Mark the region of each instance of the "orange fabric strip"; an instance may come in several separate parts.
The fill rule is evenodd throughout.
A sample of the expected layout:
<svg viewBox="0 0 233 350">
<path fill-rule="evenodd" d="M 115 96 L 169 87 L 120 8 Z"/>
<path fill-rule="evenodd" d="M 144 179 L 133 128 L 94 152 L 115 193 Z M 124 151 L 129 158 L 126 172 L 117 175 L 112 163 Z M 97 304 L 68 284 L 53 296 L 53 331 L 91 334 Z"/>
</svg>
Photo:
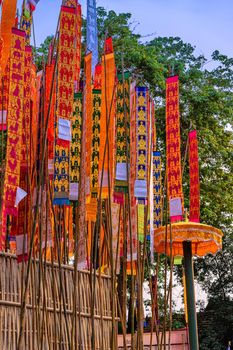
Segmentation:
<svg viewBox="0 0 233 350">
<path fill-rule="evenodd" d="M 100 130 L 100 160 L 99 164 L 100 180 L 101 181 L 102 168 L 104 168 L 103 178 L 102 193 L 102 198 L 108 198 L 108 172 L 110 177 L 109 181 L 110 183 L 110 193 L 112 196 L 113 190 L 113 176 L 115 173 L 115 111 L 115 80 L 116 82 L 115 74 L 116 72 L 114 55 L 113 53 L 102 56 L 102 88 L 101 107 Z M 109 146 L 106 151 L 105 160 L 104 159 L 104 151 L 107 138 L 107 132 L 108 134 L 108 140 Z"/>
<path fill-rule="evenodd" d="M 1 34 L 3 41 L 2 60 L 1 64 L 2 72 L 4 72 L 10 53 L 11 42 L 12 32 L 12 27 L 14 27 L 15 21 L 16 12 L 17 0 L 4 0 L 2 10 L 1 32 Z"/>
<path fill-rule="evenodd" d="M 84 57 L 85 67 L 85 102 L 86 124 L 86 141 L 85 139 L 86 145 L 86 184 L 87 182 L 86 188 L 86 193 L 88 203 L 90 200 L 90 186 L 91 164 L 91 146 L 92 124 L 92 55 L 91 53 Z"/>
</svg>

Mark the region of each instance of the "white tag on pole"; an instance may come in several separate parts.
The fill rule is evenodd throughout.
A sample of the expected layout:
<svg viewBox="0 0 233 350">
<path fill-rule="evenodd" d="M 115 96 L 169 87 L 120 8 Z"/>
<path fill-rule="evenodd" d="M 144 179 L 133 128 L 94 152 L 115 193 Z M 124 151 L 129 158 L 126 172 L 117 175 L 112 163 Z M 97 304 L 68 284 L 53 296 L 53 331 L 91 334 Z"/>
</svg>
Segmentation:
<svg viewBox="0 0 233 350">
<path fill-rule="evenodd" d="M 71 141 L 71 124 L 70 120 L 65 119 L 61 118 L 59 118 L 58 123 L 58 138 L 62 140 L 69 141 Z"/>
<path fill-rule="evenodd" d="M 28 253 L 27 252 L 27 235 L 17 235 L 16 238 L 16 255 L 18 256 L 24 254 Z"/>
<path fill-rule="evenodd" d="M 174 198 L 170 199 L 170 217 L 177 216 L 181 216 L 183 215 L 182 206 L 181 198 L 177 197 L 178 198 Z"/>
<path fill-rule="evenodd" d="M 17 188 L 16 192 L 15 207 L 17 207 L 19 203 L 19 202 L 25 198 L 27 194 L 27 192 L 25 192 L 22 188 L 18 187 Z"/>
<path fill-rule="evenodd" d="M 6 124 L 7 115 L 7 111 L 5 110 L 0 110 L 0 124 Z"/>
</svg>

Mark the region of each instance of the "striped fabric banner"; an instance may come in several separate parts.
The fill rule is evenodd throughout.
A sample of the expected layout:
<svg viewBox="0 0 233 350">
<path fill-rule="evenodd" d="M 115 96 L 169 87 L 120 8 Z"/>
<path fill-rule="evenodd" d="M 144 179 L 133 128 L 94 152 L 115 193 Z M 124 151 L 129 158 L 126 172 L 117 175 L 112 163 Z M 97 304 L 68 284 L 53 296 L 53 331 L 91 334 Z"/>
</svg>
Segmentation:
<svg viewBox="0 0 233 350">
<path fill-rule="evenodd" d="M 55 150 L 54 173 L 54 205 L 65 205 L 69 204 L 69 172 L 70 150 L 69 150 L 71 139 L 71 123 L 73 111 L 74 81 L 74 73 L 75 67 L 74 63 L 75 51 L 74 47 L 75 37 L 75 23 L 76 17 L 75 12 L 75 8 L 69 7 L 61 6 L 60 31 L 58 50 L 58 67 L 57 100 L 58 102 L 56 120 L 56 137 Z"/>
<path fill-rule="evenodd" d="M 189 133 L 189 163 L 190 185 L 190 208 L 189 221 L 194 222 L 200 222 L 200 191 L 199 174 L 198 153 L 198 147 L 197 132 L 198 131 L 194 130 L 190 132 Z"/>
<path fill-rule="evenodd" d="M 182 184 L 181 165 L 180 142 L 180 127 L 179 104 L 179 85 L 178 76 L 174 76 L 167 79 L 166 84 L 166 151 L 167 173 L 167 188 L 169 203 L 170 214 L 170 218 L 171 222 L 179 221 L 183 219 L 183 197 Z"/>
</svg>

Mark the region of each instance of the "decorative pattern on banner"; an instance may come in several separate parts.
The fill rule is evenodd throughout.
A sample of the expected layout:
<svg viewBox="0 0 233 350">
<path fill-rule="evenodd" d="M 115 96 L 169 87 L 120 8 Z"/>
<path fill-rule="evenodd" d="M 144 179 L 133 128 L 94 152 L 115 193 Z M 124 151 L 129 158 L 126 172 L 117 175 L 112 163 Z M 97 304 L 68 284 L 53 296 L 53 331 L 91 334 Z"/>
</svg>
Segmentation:
<svg viewBox="0 0 233 350">
<path fill-rule="evenodd" d="M 98 42 L 97 21 L 97 15 L 96 4 L 96 0 L 87 0 L 87 49 L 86 53 L 92 52 L 92 74 L 94 75 L 95 68 L 98 62 Z"/>
<path fill-rule="evenodd" d="M 0 149 L 0 174 L 1 174 L 0 178 L 1 180 L 0 187 L 2 187 L 2 182 L 4 179 L 3 175 L 4 171 L 4 166 L 6 157 L 7 137 L 7 113 L 9 97 L 9 83 L 10 71 L 9 60 L 8 63 L 5 69 L 5 73 L 3 77 L 2 78 L 2 90 L 0 94 L 0 107 L 1 105 L 0 112 L 0 144 L 2 145 Z"/>
<path fill-rule="evenodd" d="M 153 188 L 154 208 L 154 229 L 158 228 L 161 226 L 162 222 L 162 187 L 161 166 L 161 153 L 159 152 L 153 152 Z"/>
<path fill-rule="evenodd" d="M 17 209 L 15 205 L 17 187 L 19 186 L 20 176 L 21 147 L 22 129 L 23 108 L 24 88 L 25 40 L 25 33 L 17 29 L 12 29 L 12 38 L 10 64 L 10 84 L 9 97 L 8 118 L 7 122 L 8 134 L 7 143 L 6 164 L 4 186 L 2 214 L 2 234 L 0 238 L 0 248 L 1 250 L 5 241 L 6 227 L 6 215 L 17 215 Z"/>
<path fill-rule="evenodd" d="M 57 102 L 58 100 L 57 113 L 56 142 L 55 149 L 54 174 L 54 204 L 61 205 L 69 204 L 69 149 L 71 138 L 71 124 L 73 109 L 74 83 L 74 73 L 75 67 L 74 63 L 75 51 L 74 47 L 75 37 L 75 8 L 62 6 L 61 8 L 60 27 L 60 32 L 58 50 L 58 71 Z"/>
<path fill-rule="evenodd" d="M 130 168 L 129 185 L 130 207 L 131 224 L 132 246 L 132 260 L 131 257 L 131 250 L 130 233 L 130 229 L 128 224 L 127 239 L 127 262 L 129 265 L 127 270 L 127 274 L 131 275 L 131 261 L 137 261 L 137 210 L 136 199 L 134 193 L 134 185 L 136 176 L 135 172 L 136 164 L 136 103 L 135 84 L 133 83 L 130 87 Z M 133 275 L 135 272 L 134 263 L 133 265 Z"/>
<path fill-rule="evenodd" d="M 137 148 L 136 153 L 137 151 L 136 169 L 135 192 L 135 198 L 146 199 L 147 197 L 147 189 L 148 167 L 148 147 L 149 143 L 148 136 L 148 113 L 147 109 L 148 105 L 147 106 L 148 91 L 146 87 L 136 87 L 136 105 L 137 103 L 136 112 L 137 113 L 136 120 L 136 139 L 137 145 L 136 143 Z"/>
<path fill-rule="evenodd" d="M 25 51 L 25 55 L 24 78 L 24 109 L 22 123 L 22 131 L 21 154 L 21 167 L 24 168 L 28 168 L 29 164 L 30 154 L 30 139 L 31 109 L 30 100 L 31 102 L 31 77 L 32 55 L 32 49 L 30 46 L 26 46 Z"/>
<path fill-rule="evenodd" d="M 87 211 L 86 202 L 86 170 L 85 166 L 86 154 L 86 138 L 87 126 L 86 115 L 87 117 L 86 108 L 87 105 L 86 100 L 87 93 L 86 88 L 88 87 L 84 84 L 83 106 L 84 106 L 83 110 L 82 127 L 82 133 L 81 146 L 82 144 L 81 153 L 81 157 L 80 180 L 80 195 L 79 218 L 79 229 L 78 254 L 78 269 L 85 269 L 88 263 L 87 248 L 88 239 L 87 241 L 86 209 Z M 86 71 L 85 71 L 83 76 L 86 76 Z M 86 64 L 84 68 L 86 69 Z"/>
<path fill-rule="evenodd" d="M 3 47 L 1 61 L 1 66 L 0 68 L 2 72 L 3 75 L 7 64 L 10 53 L 11 44 L 12 36 L 12 27 L 14 27 L 16 14 L 17 4 L 17 0 L 4 0 L 3 3 L 2 11 L 1 26 L 1 33 L 3 41 Z"/>
<path fill-rule="evenodd" d="M 124 73 L 124 80 L 121 73 L 118 77 L 117 89 L 116 96 L 117 94 L 116 102 L 117 106 L 116 115 L 116 187 L 115 191 L 119 192 L 123 189 L 128 186 L 127 179 L 127 159 L 129 159 L 129 112 L 130 106 L 129 98 L 130 90 L 129 73 Z M 127 153 L 127 148 L 128 150 L 128 156 Z M 126 141 L 128 145 L 127 147 Z"/>
<path fill-rule="evenodd" d="M 90 202 L 90 185 L 91 163 L 91 152 L 92 120 L 92 65 L 91 67 L 92 61 L 92 55 L 91 53 L 84 57 L 85 65 L 85 92 L 86 90 L 85 98 L 85 102 L 86 124 L 86 160 L 85 164 L 86 170 L 86 191 L 87 201 Z"/>
<path fill-rule="evenodd" d="M 23 102 L 24 104 L 24 108 L 22 122 L 22 130 L 21 153 L 20 180 L 20 185 L 19 187 L 28 193 L 29 191 L 29 185 L 27 179 L 29 179 L 30 161 L 30 144 L 31 122 L 31 77 L 32 55 L 32 49 L 30 46 L 26 46 L 25 49 L 24 84 L 24 98 Z M 30 214 L 30 197 L 29 195 L 19 203 L 18 214 L 18 224 L 17 235 L 27 235 L 29 231 Z"/>
<path fill-rule="evenodd" d="M 65 5 L 69 7 L 76 7 L 77 5 L 77 0 L 65 0 Z"/>
<path fill-rule="evenodd" d="M 7 66 L 6 64 L 5 72 L 2 78 L 3 83 L 2 90 L 0 94 L 0 104 L 1 108 L 0 113 L 0 130 L 4 130 L 4 132 L 7 128 L 7 113 L 9 98 L 10 73 L 10 69 L 9 60 Z"/>
<path fill-rule="evenodd" d="M 37 87 L 38 80 L 36 74 L 36 68 L 34 64 L 32 64 L 31 75 L 32 79 L 31 88 L 31 98 L 32 110 L 31 129 L 31 136 L 32 134 L 31 141 L 31 147 L 30 151 L 31 157 L 31 167 L 33 168 L 35 164 L 36 160 L 36 147 L 38 135 L 38 122 L 37 103 L 37 95 L 38 89 L 37 91 L 38 85 Z M 31 190 L 33 191 L 33 184 Z"/>
<path fill-rule="evenodd" d="M 142 244 L 144 241 L 144 217 L 145 205 L 143 204 L 138 204 L 138 239 Z"/>
<path fill-rule="evenodd" d="M 92 99 L 93 97 L 93 104 L 92 125 L 92 140 L 91 148 L 92 146 L 91 153 L 91 194 L 92 198 L 97 198 L 98 194 L 99 184 L 99 159 L 100 153 L 99 155 L 100 139 L 100 128 L 101 106 L 101 91 L 99 90 L 93 90 Z"/>
<path fill-rule="evenodd" d="M 81 153 L 82 130 L 82 93 L 75 93 L 74 96 L 73 112 L 72 127 L 72 139 L 70 153 L 70 186 L 69 199 L 73 201 L 74 200 L 78 200 L 78 193 L 80 178 Z"/>
<path fill-rule="evenodd" d="M 110 191 L 112 195 L 113 189 L 113 174 L 115 174 L 114 157 L 115 159 L 115 71 L 116 73 L 114 54 L 110 53 L 103 56 L 102 61 L 102 90 L 101 105 L 100 140 L 100 155 L 99 170 L 100 174 L 99 178 L 101 182 L 102 167 L 104 168 L 102 192 L 102 198 L 107 198 L 109 193 L 108 188 L 108 173 L 110 176 Z M 109 156 L 108 151 L 106 153 L 104 165 L 103 162 L 104 151 L 105 147 L 107 134 L 107 124 L 108 126 L 108 137 L 109 147 L 107 147 L 107 151 L 109 149 Z"/>
<path fill-rule="evenodd" d="M 151 263 L 155 262 L 154 261 L 154 209 L 155 211 L 154 204 L 154 180 L 155 182 L 154 175 L 154 162 L 153 151 L 156 151 L 156 137 L 155 116 L 155 104 L 151 97 L 149 99 L 149 111 L 151 126 L 151 135 L 150 156 L 150 187 L 149 191 L 150 191 L 149 197 L 150 197 L 149 203 L 150 219 L 150 247 Z"/>
<path fill-rule="evenodd" d="M 82 32 L 81 34 L 82 22 L 82 16 L 81 5 L 79 4 L 77 4 L 76 11 L 76 33 L 75 37 L 76 45 L 75 44 L 76 49 L 75 70 L 74 74 L 75 88 L 75 92 L 78 92 L 79 82 L 80 77 L 81 59 L 81 38 Z M 72 0 L 75 1 L 76 3 L 76 0 Z"/>
<path fill-rule="evenodd" d="M 101 90 L 102 85 L 101 81 L 102 75 L 102 66 L 101 64 L 97 64 L 95 68 L 94 81 L 94 89 L 97 90 Z"/>
<path fill-rule="evenodd" d="M 28 3 L 26 3 L 22 10 L 22 16 L 21 29 L 25 31 L 26 35 L 26 45 L 30 45 L 31 30 L 32 22 L 32 13 L 30 7 Z"/>
<path fill-rule="evenodd" d="M 200 222 L 200 191 L 199 174 L 198 153 L 198 149 L 197 132 L 198 131 L 194 130 L 190 132 L 189 133 L 189 161 L 190 183 L 190 208 L 189 221 L 194 222 Z"/>
<path fill-rule="evenodd" d="M 48 171 L 50 179 L 53 179 L 54 173 L 54 139 L 55 109 L 55 83 L 54 85 L 54 89 L 52 92 L 52 98 L 51 102 L 49 118 L 48 125 L 48 135 L 47 133 L 48 141 Z M 46 65 L 45 72 L 45 119 L 47 118 L 49 109 L 51 90 L 53 77 L 55 65 L 55 63 L 50 64 L 52 65 Z"/>
<path fill-rule="evenodd" d="M 183 204 L 182 178 L 181 171 L 180 139 L 180 132 L 179 109 L 179 87 L 178 76 L 174 76 L 167 79 L 166 84 L 166 150 L 167 172 L 167 184 L 168 196 L 170 207 L 170 218 L 171 222 L 179 221 L 183 219 L 183 212 L 182 208 Z"/>
</svg>

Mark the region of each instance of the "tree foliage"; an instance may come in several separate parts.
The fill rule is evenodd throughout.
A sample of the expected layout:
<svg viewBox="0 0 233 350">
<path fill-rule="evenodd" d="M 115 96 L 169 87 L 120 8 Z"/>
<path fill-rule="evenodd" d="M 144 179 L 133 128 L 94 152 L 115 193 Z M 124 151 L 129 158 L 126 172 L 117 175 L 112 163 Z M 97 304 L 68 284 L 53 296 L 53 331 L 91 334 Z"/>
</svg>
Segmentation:
<svg viewBox="0 0 233 350">
<path fill-rule="evenodd" d="M 210 300 L 205 310 L 199 313 L 198 317 L 199 329 L 200 350 L 210 350 L 208 349 L 217 350 L 226 350 L 228 345 L 229 341 L 233 342 L 233 301 L 227 300 L 224 301 L 220 298 L 210 299 Z"/>
<path fill-rule="evenodd" d="M 49 49 L 50 45 L 54 38 L 54 36 L 52 35 L 48 35 L 50 36 L 47 36 L 43 43 L 41 43 L 39 47 L 35 49 L 34 50 L 34 59 L 37 70 L 38 71 L 43 70 L 44 66 L 46 63 L 48 59 Z"/>
</svg>

